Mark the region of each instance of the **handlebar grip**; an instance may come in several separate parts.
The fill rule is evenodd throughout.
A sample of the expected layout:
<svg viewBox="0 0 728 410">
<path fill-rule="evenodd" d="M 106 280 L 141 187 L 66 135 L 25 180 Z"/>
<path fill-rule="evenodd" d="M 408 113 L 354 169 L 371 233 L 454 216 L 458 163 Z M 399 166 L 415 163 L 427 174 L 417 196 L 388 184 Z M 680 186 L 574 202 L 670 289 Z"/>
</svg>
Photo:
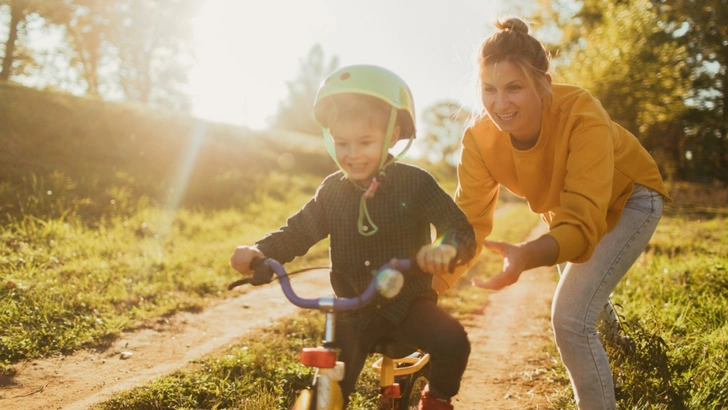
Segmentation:
<svg viewBox="0 0 728 410">
<path fill-rule="evenodd" d="M 251 261 L 249 266 L 251 270 L 256 271 L 261 265 L 264 261 L 265 260 L 264 258 L 254 257 Z"/>
<path fill-rule="evenodd" d="M 250 264 L 250 268 L 253 272 L 252 276 L 236 280 L 228 285 L 227 289 L 231 290 L 236 287 L 246 284 L 251 284 L 255 286 L 266 284 L 271 282 L 274 273 L 271 267 L 264 263 L 266 259 L 255 257 Z"/>
</svg>

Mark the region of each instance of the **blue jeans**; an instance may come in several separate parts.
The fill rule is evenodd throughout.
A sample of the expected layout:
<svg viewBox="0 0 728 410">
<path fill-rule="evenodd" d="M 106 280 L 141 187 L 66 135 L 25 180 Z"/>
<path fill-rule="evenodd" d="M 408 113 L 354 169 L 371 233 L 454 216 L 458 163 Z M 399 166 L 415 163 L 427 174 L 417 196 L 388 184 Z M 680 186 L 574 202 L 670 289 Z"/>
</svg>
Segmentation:
<svg viewBox="0 0 728 410">
<path fill-rule="evenodd" d="M 601 239 L 590 259 L 583 263 L 567 263 L 561 274 L 552 305 L 552 324 L 558 349 L 569 376 L 579 410 L 616 410 L 616 402 L 613 380 L 608 358 L 597 334 L 597 320 L 603 315 L 611 293 L 645 248 L 653 234 L 663 212 L 663 198 L 659 193 L 641 185 L 636 185 L 616 226 Z"/>
</svg>

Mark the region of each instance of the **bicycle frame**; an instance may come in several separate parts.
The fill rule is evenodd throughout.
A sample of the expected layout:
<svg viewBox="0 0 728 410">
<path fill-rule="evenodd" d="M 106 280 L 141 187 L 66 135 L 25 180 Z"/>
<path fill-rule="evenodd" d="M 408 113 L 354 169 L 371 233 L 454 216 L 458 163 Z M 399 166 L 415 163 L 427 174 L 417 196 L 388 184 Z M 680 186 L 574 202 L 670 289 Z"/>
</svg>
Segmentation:
<svg viewBox="0 0 728 410">
<path fill-rule="evenodd" d="M 380 396 L 379 410 L 393 410 L 397 408 L 399 399 L 403 396 L 399 384 L 394 381 L 397 376 L 405 376 L 417 373 L 425 368 L 429 364 L 430 354 L 418 351 L 408 356 L 399 358 L 391 358 L 383 354 L 372 366 L 373 370 L 380 375 Z M 408 396 L 403 399 L 407 400 Z M 410 383 L 415 382 L 411 380 Z"/>
<path fill-rule="evenodd" d="M 282 289 L 287 299 L 296 306 L 306 309 L 315 309 L 325 313 L 324 339 L 320 347 L 302 349 L 300 360 L 305 366 L 316 369 L 311 389 L 303 390 L 291 408 L 293 410 L 343 410 L 344 400 L 339 384 L 344 376 L 344 363 L 337 360 L 337 351 L 334 346 L 335 336 L 336 312 L 361 308 L 373 300 L 377 293 L 392 298 L 402 288 L 403 278 L 400 270 L 408 270 L 413 262 L 408 259 L 394 259 L 380 268 L 363 293 L 356 298 L 338 298 L 334 296 L 328 296 L 311 299 L 300 298 L 292 289 L 288 275 L 280 263 L 272 259 L 259 259 L 250 264 L 254 271 L 252 277 L 239 280 L 229 284 L 228 289 L 247 283 L 257 286 L 271 282 L 274 274 L 278 277 Z M 381 400 L 380 409 L 393 409 L 395 399 L 400 396 L 399 386 L 395 382 L 395 376 L 413 373 L 423 368 L 429 360 L 429 355 L 424 354 L 419 358 L 405 358 L 394 360 L 383 355 L 375 369 L 380 374 Z M 400 363 L 409 365 L 401 368 Z"/>
</svg>

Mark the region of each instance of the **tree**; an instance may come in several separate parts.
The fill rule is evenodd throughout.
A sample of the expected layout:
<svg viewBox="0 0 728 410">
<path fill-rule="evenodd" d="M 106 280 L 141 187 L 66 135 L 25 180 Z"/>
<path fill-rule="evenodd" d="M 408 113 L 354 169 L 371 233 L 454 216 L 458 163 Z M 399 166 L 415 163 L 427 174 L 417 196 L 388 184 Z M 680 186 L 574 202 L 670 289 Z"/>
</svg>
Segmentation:
<svg viewBox="0 0 728 410">
<path fill-rule="evenodd" d="M 728 17 L 725 0 L 696 1 L 628 0 L 553 0 L 540 0 L 533 16 L 540 33 L 560 33 L 548 46 L 555 55 L 555 81 L 565 80 L 587 88 L 600 100 L 614 120 L 637 135 L 663 168 L 663 172 L 679 178 L 709 176 L 728 181 L 728 142 L 726 136 L 726 85 L 725 72 L 728 44 L 724 43 L 728 30 L 722 22 Z M 711 164 L 706 167 L 697 166 L 689 161 Z"/>
<path fill-rule="evenodd" d="M 683 63 L 689 71 L 690 90 L 684 98 L 687 111 L 683 117 L 682 125 L 686 132 L 685 147 L 692 147 L 690 152 L 698 164 L 707 165 L 706 169 L 696 169 L 697 176 L 709 176 L 728 183 L 728 27 L 725 23 L 728 18 L 728 2 L 724 0 L 705 0 L 698 2 L 691 0 L 651 0 L 657 9 L 665 31 L 673 37 L 686 51 L 686 57 Z"/>
<path fill-rule="evenodd" d="M 116 9 L 115 24 L 110 36 L 110 41 L 115 49 L 118 67 L 116 77 L 126 99 L 150 105 L 171 108 L 178 110 L 189 110 L 190 104 L 181 87 L 187 80 L 188 65 L 184 61 L 192 56 L 189 46 L 190 20 L 194 6 L 194 0 L 119 0 Z"/>
<path fill-rule="evenodd" d="M 305 58 L 300 60 L 300 73 L 294 81 L 287 82 L 288 92 L 288 98 L 280 103 L 277 115 L 273 123 L 274 127 L 315 135 L 320 134 L 320 129 L 315 120 L 313 112 L 313 104 L 321 81 L 330 73 L 338 68 L 338 58 L 334 55 L 327 63 L 321 44 L 315 44 L 310 50 Z"/>
<path fill-rule="evenodd" d="M 65 26 L 66 41 L 73 52 L 70 63 L 79 73 L 86 83 L 86 93 L 92 95 L 99 95 L 101 82 L 99 71 L 104 55 L 108 52 L 110 33 L 113 22 L 113 16 L 112 12 L 115 1 L 109 0 L 67 0 L 68 14 L 59 22 Z"/>
<path fill-rule="evenodd" d="M 474 116 L 471 112 L 456 102 L 450 101 L 439 101 L 426 108 L 423 115 L 423 120 L 425 132 L 419 144 L 427 151 L 425 156 L 431 163 L 444 162 L 452 166 L 456 166 L 459 160 L 460 146 L 460 141 L 469 121 Z"/>
<path fill-rule="evenodd" d="M 679 169 L 681 160 L 680 141 L 683 137 L 680 125 L 685 110 L 684 97 L 690 88 L 687 79 L 688 71 L 683 63 L 687 50 L 659 27 L 657 11 L 648 0 L 633 0 L 630 4 L 618 3 L 602 4 L 601 16 L 593 31 L 583 38 L 586 46 L 573 49 L 567 60 L 570 64 L 560 67 L 560 77 L 575 80 L 597 95 L 614 120 L 638 136 L 646 147 L 661 159 L 662 170 L 670 176 Z"/>
<path fill-rule="evenodd" d="M 54 6 L 40 0 L 0 0 L 0 6 L 5 5 L 9 6 L 10 16 L 10 20 L 8 30 L 8 37 L 5 42 L 5 52 L 0 73 L 0 81 L 8 81 L 16 68 L 14 68 L 24 55 L 17 52 L 21 49 L 18 43 L 20 34 L 23 30 L 28 19 L 31 15 L 38 14 L 42 14 L 42 12 L 53 8 Z"/>
<path fill-rule="evenodd" d="M 85 90 L 86 94 L 138 102 L 148 105 L 187 111 L 190 107 L 189 98 L 181 88 L 187 82 L 188 63 L 191 59 L 190 42 L 190 21 L 194 4 L 192 0 L 0 0 L 0 5 L 10 5 L 11 22 L 1 78 L 7 79 L 11 74 L 17 55 L 16 41 L 20 32 L 29 16 L 36 16 L 47 26 L 62 27 L 65 42 L 56 47 L 53 56 L 63 60 L 59 66 L 55 60 L 51 62 L 52 67 L 42 67 L 42 57 L 36 50 L 33 55 L 40 70 L 58 75 L 57 68 L 68 63 L 73 74 L 66 79 Z"/>
</svg>

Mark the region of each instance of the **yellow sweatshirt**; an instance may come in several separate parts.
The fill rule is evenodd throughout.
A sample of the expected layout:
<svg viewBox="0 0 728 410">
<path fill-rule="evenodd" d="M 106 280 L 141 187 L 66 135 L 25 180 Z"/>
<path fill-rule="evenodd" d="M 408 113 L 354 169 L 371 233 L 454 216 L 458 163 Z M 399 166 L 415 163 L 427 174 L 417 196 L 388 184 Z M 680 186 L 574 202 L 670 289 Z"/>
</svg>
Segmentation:
<svg viewBox="0 0 728 410">
<path fill-rule="evenodd" d="M 479 256 L 483 239 L 491 233 L 499 185 L 526 199 L 532 211 L 540 214 L 549 227 L 548 235 L 552 236 L 559 244 L 559 253 L 556 263 L 587 261 L 601 238 L 617 224 L 625 205 L 636 183 L 652 188 L 670 201 L 657 165 L 635 136 L 611 120 L 599 101 L 583 89 L 571 85 L 552 84 L 553 95 L 544 97 L 541 130 L 536 146 L 524 151 L 513 148 L 509 134 L 500 131 L 488 116 L 484 116 L 467 129 L 462 140 L 463 147 L 458 172 L 459 184 L 455 198 L 475 228 Z"/>
</svg>

